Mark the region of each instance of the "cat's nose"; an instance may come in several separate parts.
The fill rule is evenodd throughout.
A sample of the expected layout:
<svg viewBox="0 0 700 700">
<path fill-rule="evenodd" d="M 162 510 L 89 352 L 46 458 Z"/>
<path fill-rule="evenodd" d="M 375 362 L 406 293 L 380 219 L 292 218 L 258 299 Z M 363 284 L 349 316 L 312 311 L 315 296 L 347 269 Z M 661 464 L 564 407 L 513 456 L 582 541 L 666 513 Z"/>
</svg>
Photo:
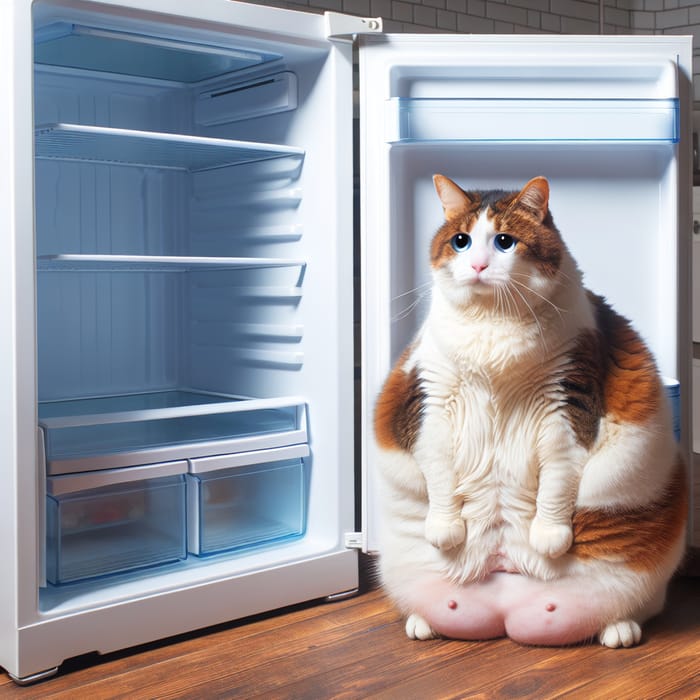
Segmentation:
<svg viewBox="0 0 700 700">
<path fill-rule="evenodd" d="M 488 264 L 482 263 L 475 263 L 471 265 L 472 267 L 477 273 L 478 274 L 488 267 Z"/>
</svg>

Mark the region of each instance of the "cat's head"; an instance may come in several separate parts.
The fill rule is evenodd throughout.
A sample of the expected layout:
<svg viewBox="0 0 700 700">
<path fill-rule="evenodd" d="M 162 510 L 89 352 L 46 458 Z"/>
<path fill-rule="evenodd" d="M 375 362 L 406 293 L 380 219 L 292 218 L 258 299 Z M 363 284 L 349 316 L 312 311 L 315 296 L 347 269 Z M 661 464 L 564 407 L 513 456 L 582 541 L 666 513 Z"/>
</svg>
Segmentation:
<svg viewBox="0 0 700 700">
<path fill-rule="evenodd" d="M 479 306 L 497 308 L 503 312 L 515 311 L 524 306 L 532 309 L 551 294 L 558 282 L 560 268 L 566 249 L 549 211 L 549 185 L 544 177 L 533 178 L 519 191 L 465 191 L 444 175 L 434 175 L 434 183 L 445 213 L 445 222 L 436 233 L 431 244 L 431 264 L 436 282 L 446 297 L 457 306 Z"/>
</svg>

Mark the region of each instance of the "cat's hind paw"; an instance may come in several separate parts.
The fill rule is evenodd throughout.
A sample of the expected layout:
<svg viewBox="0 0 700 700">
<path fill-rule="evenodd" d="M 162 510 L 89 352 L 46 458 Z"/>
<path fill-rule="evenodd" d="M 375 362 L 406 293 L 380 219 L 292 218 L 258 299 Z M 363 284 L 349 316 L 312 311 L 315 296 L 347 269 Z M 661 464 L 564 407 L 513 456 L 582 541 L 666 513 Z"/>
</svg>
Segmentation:
<svg viewBox="0 0 700 700">
<path fill-rule="evenodd" d="M 432 545 L 441 550 L 449 550 L 464 542 L 466 535 L 466 526 L 464 521 L 458 516 L 449 519 L 442 516 L 438 516 L 429 512 L 425 524 L 425 537 Z"/>
<path fill-rule="evenodd" d="M 413 613 L 407 618 L 405 628 L 406 633 L 409 638 L 422 641 L 436 638 L 439 636 L 420 615 Z"/>
<path fill-rule="evenodd" d="M 639 643 L 642 635 L 640 625 L 632 620 L 623 620 L 608 625 L 599 633 L 599 640 L 600 644 L 609 648 L 630 647 Z"/>
<path fill-rule="evenodd" d="M 536 515 L 531 524 L 529 536 L 530 545 L 537 552 L 550 558 L 555 558 L 559 557 L 568 551 L 571 546 L 573 539 L 573 535 L 571 525 L 567 523 L 546 523 Z"/>
</svg>

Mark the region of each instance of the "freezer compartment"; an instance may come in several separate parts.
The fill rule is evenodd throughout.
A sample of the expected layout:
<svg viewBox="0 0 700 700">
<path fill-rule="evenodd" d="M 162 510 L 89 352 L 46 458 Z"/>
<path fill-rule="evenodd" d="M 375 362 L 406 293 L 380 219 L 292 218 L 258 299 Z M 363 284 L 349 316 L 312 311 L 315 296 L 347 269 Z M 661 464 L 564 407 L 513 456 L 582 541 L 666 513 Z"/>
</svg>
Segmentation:
<svg viewBox="0 0 700 700">
<path fill-rule="evenodd" d="M 78 476 L 50 477 L 47 481 L 47 519 L 46 564 L 47 581 L 57 585 L 175 562 L 186 558 L 186 539 L 185 460 L 167 464 L 153 465 L 132 469 L 111 470 Z"/>
<path fill-rule="evenodd" d="M 293 447 L 192 460 L 187 478 L 188 504 L 188 548 L 191 553 L 202 556 L 233 550 L 247 549 L 298 538 L 304 534 L 306 514 L 306 460 L 310 453 L 306 444 Z"/>
<path fill-rule="evenodd" d="M 677 142 L 679 137 L 679 103 L 677 99 L 510 99 L 414 98 L 397 97 L 388 99 L 386 107 L 386 142 L 443 141 L 574 141 L 646 141 Z"/>
<path fill-rule="evenodd" d="M 306 411 L 304 403 L 297 398 L 248 399 L 180 390 L 40 403 L 39 420 L 45 434 L 47 470 L 49 474 L 62 474 L 130 466 L 150 462 L 198 457 L 307 442 Z"/>
<path fill-rule="evenodd" d="M 43 27 L 35 35 L 34 60 L 39 64 L 77 69 L 129 75 L 153 79 L 191 83 L 228 73 L 255 67 L 280 58 L 276 53 L 238 49 L 209 43 L 193 42 L 161 36 L 151 36 L 129 32 L 89 26 L 68 22 L 56 22 Z"/>
</svg>

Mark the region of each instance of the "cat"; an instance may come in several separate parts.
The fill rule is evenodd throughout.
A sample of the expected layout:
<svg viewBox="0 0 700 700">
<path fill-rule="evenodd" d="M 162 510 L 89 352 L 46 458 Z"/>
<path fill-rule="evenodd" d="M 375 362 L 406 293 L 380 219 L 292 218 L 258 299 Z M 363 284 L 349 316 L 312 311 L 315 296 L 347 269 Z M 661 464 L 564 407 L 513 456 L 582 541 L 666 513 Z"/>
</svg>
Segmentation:
<svg viewBox="0 0 700 700">
<path fill-rule="evenodd" d="M 474 640 L 506 636 L 525 644 L 564 645 L 597 638 L 606 647 L 632 646 L 641 640 L 641 623 L 663 609 L 667 584 L 683 557 L 688 498 L 684 463 L 673 435 L 669 407 L 653 356 L 629 322 L 583 285 L 582 275 L 556 227 L 549 206 L 549 183 L 543 176 L 532 179 L 519 191 L 465 191 L 444 175 L 432 178 L 446 218 L 429 247 L 432 282 L 430 309 L 420 330 L 393 367 L 375 403 L 374 430 L 381 487 L 380 574 L 385 591 L 407 618 L 406 631 L 410 638 L 425 639 L 441 636 Z"/>
</svg>

